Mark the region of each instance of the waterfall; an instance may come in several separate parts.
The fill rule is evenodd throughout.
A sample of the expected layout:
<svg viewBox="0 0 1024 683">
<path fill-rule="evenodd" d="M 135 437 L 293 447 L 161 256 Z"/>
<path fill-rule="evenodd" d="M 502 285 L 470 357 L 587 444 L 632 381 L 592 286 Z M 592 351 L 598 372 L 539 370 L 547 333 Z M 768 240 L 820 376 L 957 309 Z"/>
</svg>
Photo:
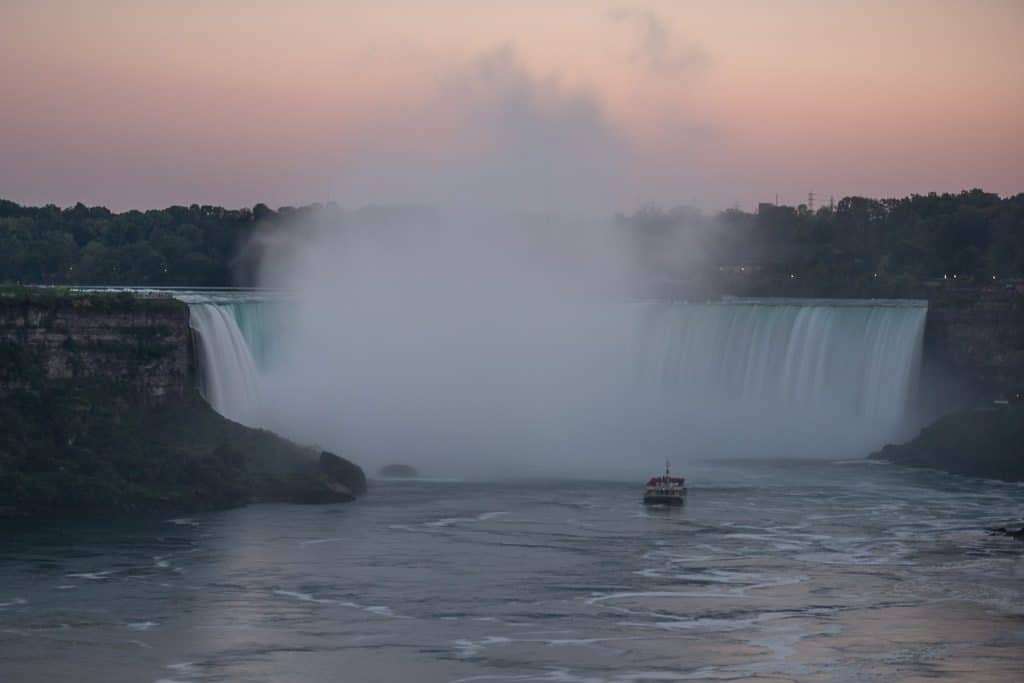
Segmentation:
<svg viewBox="0 0 1024 683">
<path fill-rule="evenodd" d="M 258 406 L 259 381 L 256 364 L 248 342 L 242 332 L 235 315 L 235 308 L 246 304 L 190 303 L 190 326 L 196 339 L 197 358 L 199 366 L 199 387 L 203 396 L 218 413 L 243 424 L 253 424 Z"/>
<path fill-rule="evenodd" d="M 638 303 L 640 323 L 635 324 L 637 373 L 661 385 L 678 387 L 684 395 L 687 387 L 697 387 L 705 397 L 818 412 L 828 408 L 837 414 L 894 421 L 901 418 L 911 398 L 919 363 L 927 307 L 919 302 L 812 302 L 778 300 L 753 300 L 707 304 Z"/>
<path fill-rule="evenodd" d="M 431 315 L 417 317 L 401 314 L 350 319 L 343 312 L 312 309 L 297 317 L 293 305 L 241 299 L 188 297 L 196 343 L 201 391 L 216 411 L 239 422 L 274 430 L 297 439 L 406 452 L 444 443 L 455 449 L 461 443 L 528 443 L 539 452 L 582 453 L 671 450 L 683 442 L 690 451 L 708 454 L 856 455 L 900 435 L 916 384 L 927 308 L 925 302 L 756 299 L 707 303 L 619 302 L 572 307 L 549 319 L 570 321 L 557 329 L 523 325 L 519 317 L 503 328 L 501 309 L 478 323 L 474 316 L 460 315 L 454 331 Z"/>
</svg>

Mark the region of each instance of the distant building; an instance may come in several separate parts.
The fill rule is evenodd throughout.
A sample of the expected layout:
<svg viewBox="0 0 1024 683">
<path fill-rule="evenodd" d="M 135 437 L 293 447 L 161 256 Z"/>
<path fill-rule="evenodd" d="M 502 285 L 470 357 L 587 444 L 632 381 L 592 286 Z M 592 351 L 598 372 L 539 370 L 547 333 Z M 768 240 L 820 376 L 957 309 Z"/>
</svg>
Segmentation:
<svg viewBox="0 0 1024 683">
<path fill-rule="evenodd" d="M 759 218 L 770 220 L 774 218 L 784 219 L 792 216 L 796 211 L 793 206 L 781 205 L 768 202 L 759 202 L 758 207 L 757 214 Z"/>
</svg>

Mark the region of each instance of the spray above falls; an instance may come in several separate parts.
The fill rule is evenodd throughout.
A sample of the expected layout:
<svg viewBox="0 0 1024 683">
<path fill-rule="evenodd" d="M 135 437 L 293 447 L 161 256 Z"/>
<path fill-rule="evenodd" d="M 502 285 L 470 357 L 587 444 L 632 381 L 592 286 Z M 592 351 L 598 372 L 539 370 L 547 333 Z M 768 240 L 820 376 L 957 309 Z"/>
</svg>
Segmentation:
<svg viewBox="0 0 1024 683">
<path fill-rule="evenodd" d="M 253 239 L 245 256 L 260 265 L 259 285 L 283 295 L 271 317 L 236 301 L 191 301 L 192 305 L 217 304 L 225 315 L 200 310 L 193 320 L 199 344 L 221 344 L 199 355 L 215 363 L 222 353 L 246 352 L 236 342 L 243 338 L 252 360 L 229 361 L 230 371 L 204 371 L 205 392 L 224 414 L 352 457 L 369 468 L 398 461 L 437 475 L 486 477 L 536 475 L 642 476 L 665 459 L 740 457 L 859 457 L 900 434 L 916 375 L 926 308 L 921 302 L 737 300 L 691 303 L 629 298 L 650 271 L 639 262 L 635 234 L 609 221 L 541 215 L 504 215 L 412 207 L 319 212 Z M 702 259 L 701 242 L 682 234 L 671 250 L 692 262 Z"/>
</svg>

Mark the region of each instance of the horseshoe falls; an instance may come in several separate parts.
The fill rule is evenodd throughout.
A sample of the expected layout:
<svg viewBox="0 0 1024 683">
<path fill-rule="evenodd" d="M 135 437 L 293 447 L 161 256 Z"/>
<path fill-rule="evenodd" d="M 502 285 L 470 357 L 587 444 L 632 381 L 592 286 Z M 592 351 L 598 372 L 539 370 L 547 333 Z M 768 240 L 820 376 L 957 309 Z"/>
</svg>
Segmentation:
<svg viewBox="0 0 1024 683">
<path fill-rule="evenodd" d="M 645 377 L 663 384 L 710 388 L 711 393 L 747 404 L 780 405 L 806 409 L 831 405 L 840 414 L 898 420 L 908 406 L 917 377 L 926 311 L 925 305 L 914 302 L 871 303 L 853 302 L 804 302 L 788 300 L 752 300 L 711 304 L 643 304 L 637 331 L 640 342 L 635 362 Z"/>
<path fill-rule="evenodd" d="M 401 313 L 367 316 L 347 311 L 321 311 L 274 302 L 189 299 L 202 394 L 218 412 L 239 422 L 275 430 L 298 441 L 359 453 L 365 463 L 400 461 L 427 467 L 448 461 L 455 472 L 488 461 L 487 471 L 546 471 L 553 464 L 612 472 L 631 471 L 627 464 L 635 459 L 643 470 L 664 457 L 858 457 L 904 433 L 919 371 L 926 302 L 758 299 L 695 303 L 656 301 L 613 302 L 571 307 L 539 320 L 520 319 L 516 312 L 497 311 L 480 320 L 466 314 L 453 325 L 450 310 L 406 321 Z"/>
</svg>

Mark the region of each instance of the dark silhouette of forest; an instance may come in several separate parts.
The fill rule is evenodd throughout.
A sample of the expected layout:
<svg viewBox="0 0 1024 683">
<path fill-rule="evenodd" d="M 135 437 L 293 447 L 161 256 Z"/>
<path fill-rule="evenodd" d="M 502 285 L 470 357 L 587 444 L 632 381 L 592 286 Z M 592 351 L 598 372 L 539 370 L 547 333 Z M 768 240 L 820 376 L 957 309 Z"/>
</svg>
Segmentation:
<svg viewBox="0 0 1024 683">
<path fill-rule="evenodd" d="M 1004 198 L 977 189 L 956 194 L 932 194 L 880 200 L 851 196 L 812 212 L 804 205 L 795 207 L 761 204 L 757 213 L 730 210 L 708 217 L 686 208 L 667 210 L 652 208 L 618 218 L 620 226 L 631 231 L 649 288 L 666 294 L 694 292 L 747 295 L 912 297 L 927 296 L 936 289 L 1014 286 L 1024 275 L 1024 194 Z"/>
<path fill-rule="evenodd" d="M 113 212 L 103 207 L 88 207 L 80 203 L 64 210 L 56 206 L 24 207 L 9 201 L 0 200 L 0 283 L 75 285 L 131 285 L 208 287 L 248 284 L 252 277 L 240 260 L 243 248 L 258 229 L 290 216 L 288 209 L 274 211 L 261 204 L 248 208 L 235 210 L 205 205 L 173 206 L 160 210 Z"/>
<path fill-rule="evenodd" d="M 1014 286 L 1024 275 L 1024 194 L 1004 198 L 977 189 L 954 194 L 931 194 L 879 200 L 853 196 L 819 209 L 762 204 L 754 214 L 732 209 L 711 216 L 687 207 L 667 209 L 652 207 L 615 218 L 642 276 L 642 293 L 668 296 L 698 294 L 828 296 L 921 296 L 934 287 Z M 250 209 L 227 209 L 208 205 L 174 206 L 159 210 L 114 213 L 103 207 L 26 207 L 0 199 L 0 283 L 75 285 L 208 286 L 254 285 L 257 254 L 247 247 L 261 230 L 278 229 L 298 231 L 312 220 L 330 219 L 343 226 L 346 213 L 333 204 L 273 210 L 260 203 Z"/>
</svg>

